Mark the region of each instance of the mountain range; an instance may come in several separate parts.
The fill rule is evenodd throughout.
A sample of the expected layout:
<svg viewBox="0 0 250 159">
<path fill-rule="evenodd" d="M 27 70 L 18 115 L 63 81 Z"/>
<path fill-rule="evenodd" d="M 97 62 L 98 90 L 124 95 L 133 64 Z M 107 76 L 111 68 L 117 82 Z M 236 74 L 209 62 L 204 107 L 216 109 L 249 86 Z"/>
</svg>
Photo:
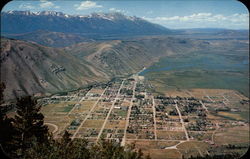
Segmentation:
<svg viewBox="0 0 250 159">
<path fill-rule="evenodd" d="M 126 16 L 120 13 L 93 13 L 89 15 L 84 16 L 76 15 L 68 15 L 60 12 L 50 11 L 35 12 L 25 11 L 10 11 L 6 12 L 1 12 L 1 27 L 2 33 L 9 34 L 16 34 L 32 32 L 39 30 L 43 30 L 55 32 L 83 34 L 87 36 L 96 35 L 116 35 L 129 34 L 133 35 L 137 34 L 139 35 L 144 34 L 142 35 L 159 34 L 165 34 L 171 32 L 170 30 L 157 24 L 151 23 L 141 18 L 133 16 Z"/>
<path fill-rule="evenodd" d="M 37 30 L 37 31 L 25 33 L 18 34 L 8 34 L 7 37 L 15 39 L 22 40 L 29 42 L 35 42 L 42 45 L 52 47 L 60 47 L 69 46 L 77 43 L 84 42 L 96 41 L 90 38 L 87 38 L 83 36 L 76 34 L 66 33 L 58 32 L 54 32 L 43 30 Z"/>
<path fill-rule="evenodd" d="M 7 88 L 4 93 L 5 100 L 14 99 L 21 96 L 28 95 L 62 92 L 71 90 L 90 85 L 95 83 L 106 82 L 115 77 L 121 77 L 128 76 L 139 71 L 144 67 L 148 67 L 163 57 L 175 55 L 188 56 L 188 53 L 194 51 L 215 49 L 221 46 L 228 50 L 235 45 L 219 45 L 216 41 L 213 43 L 195 38 L 188 38 L 198 32 L 198 36 L 212 32 L 214 39 L 218 34 L 224 37 L 228 34 L 233 35 L 238 33 L 238 31 L 218 30 L 213 31 L 202 29 L 181 30 L 177 31 L 168 29 L 156 24 L 153 24 L 137 17 L 126 16 L 119 13 L 112 13 L 108 14 L 100 13 L 95 13 L 85 16 L 73 16 L 58 12 L 45 11 L 43 12 L 18 11 L 1 12 L 1 54 L 0 60 L 1 70 L 1 81 L 5 83 Z M 239 34 L 245 35 L 244 31 Z M 236 44 L 239 46 L 244 44 Z"/>
</svg>

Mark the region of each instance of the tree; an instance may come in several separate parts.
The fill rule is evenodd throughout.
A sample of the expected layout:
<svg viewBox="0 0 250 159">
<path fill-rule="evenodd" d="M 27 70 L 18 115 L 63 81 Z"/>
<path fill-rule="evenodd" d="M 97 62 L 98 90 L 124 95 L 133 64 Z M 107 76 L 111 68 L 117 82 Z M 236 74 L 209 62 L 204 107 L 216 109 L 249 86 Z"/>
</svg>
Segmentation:
<svg viewBox="0 0 250 159">
<path fill-rule="evenodd" d="M 14 140 L 13 135 L 17 133 L 16 132 L 14 128 L 12 123 L 13 121 L 13 119 L 8 118 L 6 115 L 1 112 L 0 123 L 0 145 L 1 149 L 4 154 L 4 155 L 9 156 L 14 156 L 12 155 L 16 153 L 12 153 L 13 151 L 17 149 L 18 148 L 12 145 L 12 144 Z"/>
<path fill-rule="evenodd" d="M 11 142 L 13 141 L 13 135 L 16 133 L 13 127 L 13 123 L 12 125 L 13 119 L 9 118 L 6 115 L 6 111 L 2 108 L 4 107 L 0 106 L 0 149 L 3 154 L 6 158 L 14 157 L 11 151 L 15 150 L 16 148 L 12 146 Z M 4 83 L 0 83 L 0 104 L 2 104 L 4 102 L 3 97 L 4 97 L 3 94 L 4 89 L 6 88 Z"/>
<path fill-rule="evenodd" d="M 192 155 L 187 159 L 235 159 L 240 158 L 240 154 L 236 152 L 235 153 L 221 154 L 210 155 L 212 156 L 208 155 L 205 156 L 201 157 L 203 156 L 199 156 L 193 157 Z"/>
<path fill-rule="evenodd" d="M 14 136 L 14 140 L 18 142 L 14 144 L 19 147 L 19 152 L 16 152 L 22 156 L 25 150 L 31 147 L 32 143 L 33 142 L 44 143 L 48 141 L 48 127 L 44 125 L 44 120 L 43 122 L 44 116 L 40 113 L 39 113 L 41 106 L 37 106 L 37 101 L 30 96 L 19 98 L 18 99 L 16 105 L 16 110 L 17 108 L 16 114 L 14 120 L 14 126 L 17 132 L 18 133 Z"/>
<path fill-rule="evenodd" d="M 148 153 L 147 156 L 146 155 L 145 159 L 151 159 L 150 155 Z"/>
<path fill-rule="evenodd" d="M 135 149 L 135 145 L 134 144 L 126 146 L 126 147 L 121 146 L 119 142 L 116 142 L 112 140 L 106 140 L 103 138 L 101 138 L 96 145 L 93 145 L 90 149 L 91 155 L 91 159 L 142 159 L 143 157 L 143 155 L 140 149 L 138 150 Z"/>
<path fill-rule="evenodd" d="M 16 104 L 16 114 L 14 118 L 8 118 L 5 112 L 0 108 L 0 148 L 8 158 L 39 159 L 53 159 L 57 158 L 64 159 L 142 159 L 143 154 L 142 154 L 141 150 L 136 150 L 134 145 L 129 145 L 125 147 L 120 146 L 120 143 L 112 141 L 102 139 L 96 144 L 92 146 L 88 146 L 88 143 L 86 139 L 70 139 L 71 134 L 66 131 L 61 139 L 53 139 L 53 135 L 48 132 L 48 127 L 44 125 L 44 116 L 39 112 L 42 107 L 37 105 L 37 101 L 33 98 L 29 96 L 26 97 L 18 98 Z M 1 90 L 0 91 L 1 97 L 1 102 L 2 104 L 4 85 L 0 84 Z M 151 158 L 148 155 L 147 158 Z"/>
<path fill-rule="evenodd" d="M 4 95 L 3 94 L 4 90 L 6 87 L 4 83 L 2 81 L 0 84 L 0 104 L 2 104 L 4 100 L 3 99 Z"/>
</svg>

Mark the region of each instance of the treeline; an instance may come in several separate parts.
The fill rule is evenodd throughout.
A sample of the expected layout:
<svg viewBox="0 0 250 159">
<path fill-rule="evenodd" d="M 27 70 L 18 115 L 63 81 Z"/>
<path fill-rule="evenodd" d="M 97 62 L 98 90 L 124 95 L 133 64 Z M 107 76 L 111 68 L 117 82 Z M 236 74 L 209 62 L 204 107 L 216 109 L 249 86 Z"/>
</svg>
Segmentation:
<svg viewBox="0 0 250 159">
<path fill-rule="evenodd" d="M 215 155 L 208 155 L 201 157 L 203 156 L 198 156 L 194 157 L 192 156 L 189 158 L 187 159 L 237 159 L 241 158 L 241 155 L 238 153 L 229 153 L 231 154 L 227 154 Z"/>
<path fill-rule="evenodd" d="M 7 158 L 20 159 L 18 158 L 27 159 L 140 159 L 144 158 L 141 150 L 137 150 L 134 144 L 123 147 L 119 143 L 109 140 L 102 139 L 96 144 L 89 145 L 87 139 L 70 139 L 71 134 L 66 131 L 61 139 L 54 139 L 52 133 L 49 133 L 48 128 L 44 123 L 44 118 L 43 114 L 39 112 L 41 108 L 37 103 L 35 99 L 29 96 L 17 99 L 16 106 L 16 114 L 14 118 L 7 117 L 6 112 L 2 109 L 0 109 L 0 146 L 2 154 Z M 5 85 L 1 83 L 0 86 L 0 95 L 1 103 L 3 103 L 3 92 Z M 147 156 L 145 157 L 149 159 L 151 157 Z"/>
</svg>

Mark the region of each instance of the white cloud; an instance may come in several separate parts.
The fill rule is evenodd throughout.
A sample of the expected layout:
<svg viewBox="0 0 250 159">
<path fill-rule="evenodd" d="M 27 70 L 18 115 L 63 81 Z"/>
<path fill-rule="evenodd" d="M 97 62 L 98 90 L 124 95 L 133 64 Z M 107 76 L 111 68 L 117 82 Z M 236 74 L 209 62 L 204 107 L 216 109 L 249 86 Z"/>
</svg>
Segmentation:
<svg viewBox="0 0 250 159">
<path fill-rule="evenodd" d="M 110 8 L 109 11 L 114 12 L 121 12 L 123 11 L 115 8 Z"/>
<path fill-rule="evenodd" d="M 27 4 L 23 4 L 19 5 L 19 8 L 22 9 L 32 9 L 36 8 L 29 3 L 25 3 Z"/>
<path fill-rule="evenodd" d="M 109 8 L 109 11 L 113 12 L 117 12 L 125 14 L 126 14 L 130 13 L 127 11 L 114 8 Z"/>
<path fill-rule="evenodd" d="M 46 1 L 42 1 L 40 5 L 40 7 L 45 8 L 50 8 L 54 6 L 54 3 Z"/>
<path fill-rule="evenodd" d="M 165 21 L 181 21 L 198 22 L 215 21 L 222 21 L 220 20 L 229 21 L 238 21 L 247 22 L 249 17 L 248 14 L 235 14 L 227 16 L 222 15 L 220 14 L 214 15 L 211 13 L 198 13 L 194 14 L 186 16 L 179 16 L 165 17 L 147 18 L 145 17 L 143 18 L 152 21 L 158 22 Z"/>
<path fill-rule="evenodd" d="M 74 6 L 76 7 L 76 10 L 85 10 L 95 8 L 101 8 L 102 6 L 97 4 L 96 2 L 86 1 L 82 2 L 81 1 L 80 5 L 75 4 Z"/>
<path fill-rule="evenodd" d="M 40 7 L 43 8 L 56 8 L 56 9 L 60 8 L 60 6 L 56 6 L 53 2 L 50 2 L 46 0 L 40 0 L 41 4 L 40 2 Z"/>
<path fill-rule="evenodd" d="M 244 28 L 248 27 L 249 21 L 249 15 L 247 14 L 241 14 L 237 13 L 232 15 L 228 15 L 226 16 L 221 14 L 203 13 L 195 13 L 191 15 L 182 16 L 162 17 L 157 17 L 153 18 L 143 17 L 145 19 L 154 23 L 156 23 L 167 26 L 170 24 L 175 24 L 175 26 L 180 27 L 228 27 L 241 26 Z"/>
</svg>

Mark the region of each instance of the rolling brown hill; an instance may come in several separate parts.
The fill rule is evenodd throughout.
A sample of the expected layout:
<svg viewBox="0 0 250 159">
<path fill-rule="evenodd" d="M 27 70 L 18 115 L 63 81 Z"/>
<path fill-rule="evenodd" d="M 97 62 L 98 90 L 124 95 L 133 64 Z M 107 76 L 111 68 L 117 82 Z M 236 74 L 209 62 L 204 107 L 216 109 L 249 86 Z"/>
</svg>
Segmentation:
<svg viewBox="0 0 250 159">
<path fill-rule="evenodd" d="M 206 47 L 209 44 L 204 44 L 200 41 L 184 40 L 168 37 L 143 37 L 130 40 L 118 40 L 99 42 L 85 42 L 61 49 L 42 46 L 35 43 L 31 43 L 17 40 L 2 38 L 1 41 L 1 81 L 5 82 L 7 87 L 5 91 L 5 99 L 9 99 L 23 95 L 41 93 L 52 93 L 74 89 L 96 82 L 107 81 L 113 77 L 124 76 L 134 73 L 152 64 L 157 61 L 160 57 L 167 56 L 174 54 L 183 54 Z"/>
<path fill-rule="evenodd" d="M 185 54 L 191 51 L 194 51 L 208 46 L 210 45 L 201 41 L 184 40 L 168 37 L 162 36 L 164 37 L 157 36 L 153 37 L 151 36 L 147 37 L 136 38 L 129 40 L 117 40 L 101 42 L 89 42 L 79 43 L 75 45 L 65 48 L 64 50 L 69 53 L 80 59 L 85 60 L 93 64 L 97 67 L 101 69 L 110 76 L 115 76 L 129 74 L 134 73 L 143 68 L 149 66 L 153 63 L 157 61 L 160 57 L 167 56 L 174 54 Z"/>
<path fill-rule="evenodd" d="M 1 79 L 6 85 L 5 95 L 5 99 L 10 99 L 14 97 L 19 96 L 30 94 L 50 92 L 55 92 L 62 91 L 79 88 L 81 86 L 95 82 L 99 82 L 103 80 L 107 80 L 108 78 L 104 73 L 97 68 L 87 62 L 85 62 L 76 58 L 70 54 L 67 54 L 61 50 L 58 49 L 45 47 L 37 44 L 29 43 L 17 40 L 3 39 L 2 37 L 1 42 Z"/>
</svg>

